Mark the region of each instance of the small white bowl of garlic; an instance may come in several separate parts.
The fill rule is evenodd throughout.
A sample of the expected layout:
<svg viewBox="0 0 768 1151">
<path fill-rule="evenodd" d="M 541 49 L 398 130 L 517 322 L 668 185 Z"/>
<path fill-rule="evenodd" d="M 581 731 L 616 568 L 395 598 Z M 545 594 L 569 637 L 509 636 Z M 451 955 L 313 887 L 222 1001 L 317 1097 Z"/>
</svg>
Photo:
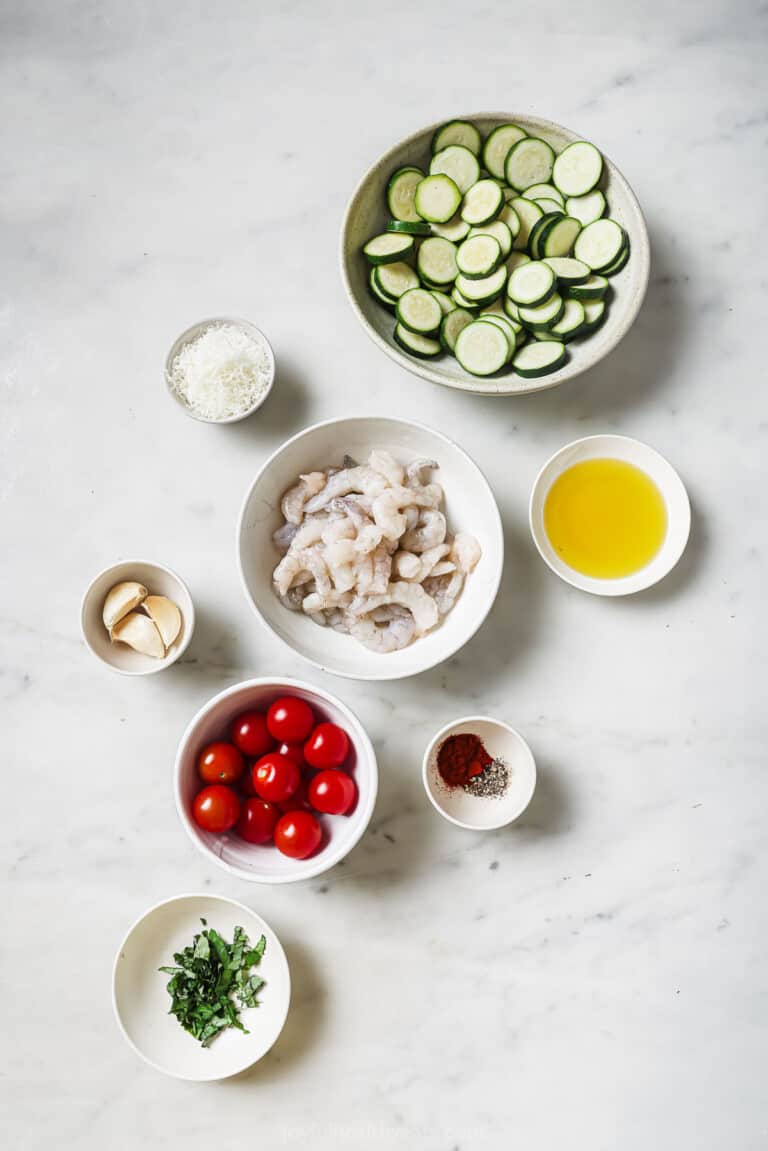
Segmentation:
<svg viewBox="0 0 768 1151">
<path fill-rule="evenodd" d="M 180 658 L 190 642 L 194 627 L 194 606 L 187 585 L 174 571 L 160 564 L 142 560 L 127 560 L 106 568 L 95 577 L 86 591 L 81 604 L 81 629 L 86 644 L 97 658 L 118 673 L 131 676 L 153 674 L 166 668 Z"/>
</svg>

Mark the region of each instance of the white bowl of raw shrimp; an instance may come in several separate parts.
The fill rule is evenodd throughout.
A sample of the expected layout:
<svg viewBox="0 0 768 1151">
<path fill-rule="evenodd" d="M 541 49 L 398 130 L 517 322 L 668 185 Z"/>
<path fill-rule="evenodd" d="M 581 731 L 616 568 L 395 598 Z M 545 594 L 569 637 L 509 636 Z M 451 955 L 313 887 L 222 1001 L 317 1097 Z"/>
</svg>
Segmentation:
<svg viewBox="0 0 768 1151">
<path fill-rule="evenodd" d="M 503 569 L 503 530 L 494 494 L 480 468 L 452 439 L 438 431 L 413 422 L 383 417 L 357 417 L 319 422 L 288 440 L 262 465 L 245 498 L 238 525 L 239 564 L 246 594 L 260 620 L 290 648 L 323 671 L 361 680 L 401 679 L 435 667 L 458 651 L 479 629 L 495 601 Z"/>
</svg>

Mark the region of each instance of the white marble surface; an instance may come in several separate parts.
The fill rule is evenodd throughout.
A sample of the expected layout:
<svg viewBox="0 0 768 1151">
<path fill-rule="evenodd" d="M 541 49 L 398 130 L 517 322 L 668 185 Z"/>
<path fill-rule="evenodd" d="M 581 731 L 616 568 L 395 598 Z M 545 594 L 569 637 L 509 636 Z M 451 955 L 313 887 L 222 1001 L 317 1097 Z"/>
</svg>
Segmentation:
<svg viewBox="0 0 768 1151">
<path fill-rule="evenodd" d="M 554 0 L 542 6 L 371 3 L 6 3 L 0 7 L 2 248 L 2 728 L 4 740 L 4 1145 L 14 1150 L 232 1147 L 490 1149 L 505 1145 L 602 1151 L 755 1151 L 766 1146 L 765 685 L 765 280 L 759 238 L 766 222 L 766 11 L 761 3 L 607 4 Z M 628 177 L 648 215 L 654 262 L 648 300 L 632 333 L 601 367 L 567 388 L 511 403 L 442 392 L 395 369 L 355 325 L 336 268 L 337 235 L 347 195 L 368 163 L 408 130 L 442 116 L 486 107 L 537 112 L 575 128 L 605 148 Z M 405 413 L 453 433 L 486 466 L 504 515 L 509 555 L 501 596 L 487 626 L 450 664 L 410 682 L 377 686 L 333 681 L 290 657 L 258 627 L 243 598 L 234 564 L 234 523 L 243 491 L 266 453 L 307 422 L 348 412 Z M 380 752 L 381 794 L 370 831 L 343 867 L 303 887 L 267 890 L 231 881 L 196 854 L 177 823 L 170 790 L 175 743 L 192 712 L 217 689 L 249 675 L 276 672 L 324 683 L 358 709 Z M 113 952 L 127 924 L 152 901 L 194 888 L 235 895 L 263 913 L 286 942 L 296 993 L 286 1032 L 271 1055 L 245 1078 L 202 1088 L 165 1079 L 140 1063 L 117 1034 L 108 997 Z M 696 513 L 690 548 L 678 571 L 656 590 L 625 603 L 596 600 L 564 586 L 538 561 L 525 526 L 528 490 L 541 461 L 566 440 L 602 429 L 638 435 L 671 457 L 688 484 Z M 131 553 L 168 562 L 190 581 L 200 625 L 185 663 L 155 679 L 127 681 L 98 666 L 78 638 L 78 599 L 92 573 Z M 476 836 L 443 824 L 421 793 L 420 753 L 431 732 L 451 717 L 477 708 L 506 718 L 530 738 L 542 782 L 530 812 L 514 831 Z M 274 394 L 257 419 L 222 430 L 190 422 L 163 393 L 161 366 L 167 346 L 186 324 L 216 312 L 250 316 L 272 337 L 281 370 Z"/>
</svg>

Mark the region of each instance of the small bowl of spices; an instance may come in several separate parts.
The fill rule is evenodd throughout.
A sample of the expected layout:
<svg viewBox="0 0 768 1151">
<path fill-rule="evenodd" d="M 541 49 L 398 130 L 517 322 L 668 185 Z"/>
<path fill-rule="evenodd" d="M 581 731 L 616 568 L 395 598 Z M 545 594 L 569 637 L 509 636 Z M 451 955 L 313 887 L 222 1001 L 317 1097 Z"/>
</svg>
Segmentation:
<svg viewBox="0 0 768 1151">
<path fill-rule="evenodd" d="M 215 318 L 199 322 L 182 333 L 174 343 L 166 359 L 164 376 L 169 392 L 190 417 L 209 423 L 232 423 L 247 418 L 264 403 L 273 386 L 275 374 L 274 354 L 267 338 L 256 326 L 244 320 L 229 318 Z"/>
<path fill-rule="evenodd" d="M 427 748 L 423 762 L 423 781 L 428 797 L 439 813 L 452 823 L 469 830 L 490 830 L 502 827 L 516 820 L 529 805 L 536 786 L 536 769 L 534 757 L 527 743 L 517 731 L 501 721 L 485 716 L 469 716 L 452 722 L 438 732 Z"/>
</svg>

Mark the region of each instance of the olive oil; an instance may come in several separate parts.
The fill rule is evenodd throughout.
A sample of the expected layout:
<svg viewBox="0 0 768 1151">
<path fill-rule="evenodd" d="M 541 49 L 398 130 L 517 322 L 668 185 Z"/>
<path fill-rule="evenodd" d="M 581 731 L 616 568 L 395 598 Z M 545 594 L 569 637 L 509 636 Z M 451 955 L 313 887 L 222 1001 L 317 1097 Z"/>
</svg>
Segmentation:
<svg viewBox="0 0 768 1151">
<path fill-rule="evenodd" d="M 544 526 L 552 546 L 563 562 L 580 573 L 598 579 L 615 579 L 629 576 L 647 565 L 658 552 L 665 538 L 667 523 L 666 507 L 659 489 L 646 473 L 634 465 L 620 459 L 596 458 L 581 461 L 571 466 L 557 478 L 547 494 L 544 510 Z"/>
</svg>

